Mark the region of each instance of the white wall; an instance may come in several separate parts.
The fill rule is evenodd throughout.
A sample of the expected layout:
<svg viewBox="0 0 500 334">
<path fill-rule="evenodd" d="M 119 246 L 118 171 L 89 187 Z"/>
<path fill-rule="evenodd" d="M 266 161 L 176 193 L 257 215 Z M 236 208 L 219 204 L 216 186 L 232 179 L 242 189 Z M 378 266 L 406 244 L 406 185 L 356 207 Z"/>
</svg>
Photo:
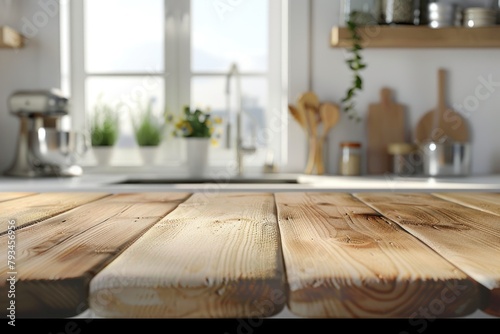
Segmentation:
<svg viewBox="0 0 500 334">
<path fill-rule="evenodd" d="M 358 108 L 364 115 L 370 103 L 378 101 L 380 87 L 387 86 L 394 90 L 397 102 L 407 105 L 408 130 L 414 129 L 420 117 L 435 106 L 437 99 L 437 69 L 444 66 L 449 72 L 449 105 L 462 104 L 468 96 L 474 95 L 478 83 L 478 77 L 492 77 L 494 82 L 500 82 L 500 49 L 364 49 L 364 55 L 369 67 L 362 72 L 366 87 L 358 98 Z M 27 42 L 27 46 L 19 51 L 0 50 L 0 144 L 0 171 L 7 169 L 14 158 L 18 129 L 18 120 L 8 113 L 6 104 L 8 96 L 15 90 L 60 87 L 59 50 L 59 18 L 39 4 L 51 4 L 55 0 L 23 0 L 12 2 L 11 13 L 6 17 L 0 16 L 0 24 L 7 24 L 22 31 L 26 29 L 28 21 L 34 24 L 38 31 Z M 312 0 L 312 39 L 308 40 L 309 14 L 309 0 L 290 0 L 291 23 L 290 38 L 290 102 L 294 103 L 299 94 L 309 89 L 317 93 L 321 100 L 339 103 L 349 84 L 351 76 L 344 62 L 344 50 L 330 47 L 330 29 L 339 22 L 338 1 L 324 0 Z M 481 102 L 478 109 L 466 116 L 473 130 L 473 174 L 500 172 L 500 135 L 497 128 L 500 123 L 500 87 L 496 87 L 490 98 Z M 334 175 L 337 171 L 337 158 L 339 142 L 345 140 L 358 140 L 365 143 L 365 122 L 357 124 L 342 116 L 341 121 L 331 132 L 328 145 L 328 171 Z M 306 152 L 305 137 L 300 128 L 291 121 L 289 125 L 290 135 L 289 164 L 285 171 L 300 172 L 305 165 Z M 312 48 L 309 54 L 309 44 Z"/>
<path fill-rule="evenodd" d="M 12 2 L 7 16 L 6 8 L 1 8 L 4 15 L 0 15 L 0 25 L 8 25 L 30 36 L 26 42 L 26 46 L 19 50 L 0 49 L 0 172 L 9 168 L 15 156 L 17 139 L 19 130 L 19 123 L 17 118 L 9 113 L 7 106 L 8 97 L 15 91 L 25 89 L 43 89 L 60 87 L 59 50 L 59 19 L 55 0 L 17 0 Z"/>
<path fill-rule="evenodd" d="M 500 49 L 364 49 L 363 53 L 368 66 L 362 73 L 366 87 L 357 100 L 360 113 L 366 113 L 369 103 L 378 102 L 380 89 L 384 86 L 394 89 L 396 101 L 407 106 L 408 129 L 413 136 L 413 130 L 422 115 L 437 105 L 437 70 L 442 67 L 448 70 L 448 103 L 451 107 L 457 104 L 463 105 L 467 98 L 475 95 L 476 86 L 480 85 L 479 77 L 487 78 L 491 75 L 494 82 L 498 83 L 490 97 L 481 102 L 476 110 L 462 114 L 468 121 L 473 133 L 473 174 L 500 172 L 500 133 L 498 129 L 500 124 Z M 329 41 L 332 27 L 338 24 L 339 12 L 338 1 L 324 0 L 312 0 L 313 23 L 312 90 L 324 101 L 340 102 L 351 80 L 351 76 L 344 61 L 345 57 L 344 50 L 330 47 Z M 329 172 L 336 173 L 337 157 L 339 142 L 345 140 L 357 140 L 365 143 L 365 131 L 366 123 L 356 124 L 343 115 L 341 121 L 331 133 L 329 140 Z"/>
</svg>

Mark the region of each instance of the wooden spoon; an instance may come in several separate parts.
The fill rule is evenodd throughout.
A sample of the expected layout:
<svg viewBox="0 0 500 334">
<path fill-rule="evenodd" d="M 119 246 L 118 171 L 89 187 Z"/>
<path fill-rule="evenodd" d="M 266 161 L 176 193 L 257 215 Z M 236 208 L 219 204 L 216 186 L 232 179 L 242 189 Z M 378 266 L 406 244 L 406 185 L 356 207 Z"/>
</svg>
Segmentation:
<svg viewBox="0 0 500 334">
<path fill-rule="evenodd" d="M 291 105 L 288 106 L 290 113 L 296 122 L 300 125 L 302 129 L 307 132 L 308 131 L 307 126 L 307 120 L 305 116 L 305 114 L 298 110 L 295 106 Z"/>
<path fill-rule="evenodd" d="M 318 115 L 317 110 L 311 107 L 307 106 L 305 109 L 307 119 L 307 123 L 309 134 L 309 153 L 308 160 L 305 171 L 306 174 L 312 174 L 314 170 L 316 161 L 318 137 L 317 138 L 318 129 L 317 131 L 318 121 L 317 123 Z"/>
<path fill-rule="evenodd" d="M 306 133 L 308 141 L 309 147 L 309 157 L 305 172 L 307 174 L 311 174 L 314 166 L 312 164 L 313 161 L 311 157 L 311 148 L 316 145 L 312 141 L 312 135 L 309 126 L 308 112 L 301 106 L 297 108 L 289 104 L 289 110 L 293 117 Z"/>
<path fill-rule="evenodd" d="M 308 91 L 299 96 L 297 103 L 297 109 L 301 110 L 306 115 L 309 132 L 309 155 L 305 171 L 306 174 L 312 174 L 314 170 L 316 160 L 317 148 L 317 127 L 319 123 L 319 106 L 320 104 L 319 99 L 315 93 L 310 91 Z"/>
<path fill-rule="evenodd" d="M 309 107 L 315 109 L 319 109 L 320 104 L 319 99 L 315 93 L 309 91 L 304 93 L 298 98 L 297 105 L 301 105 L 305 107 Z"/>
<path fill-rule="evenodd" d="M 317 146 L 316 162 L 317 172 L 319 175 L 323 175 L 325 171 L 323 155 L 323 146 L 326 139 L 330 130 L 338 123 L 340 116 L 340 109 L 338 105 L 331 103 L 322 103 L 319 109 L 319 113 L 321 120 L 323 124 L 323 130 L 321 136 L 318 141 Z"/>
</svg>

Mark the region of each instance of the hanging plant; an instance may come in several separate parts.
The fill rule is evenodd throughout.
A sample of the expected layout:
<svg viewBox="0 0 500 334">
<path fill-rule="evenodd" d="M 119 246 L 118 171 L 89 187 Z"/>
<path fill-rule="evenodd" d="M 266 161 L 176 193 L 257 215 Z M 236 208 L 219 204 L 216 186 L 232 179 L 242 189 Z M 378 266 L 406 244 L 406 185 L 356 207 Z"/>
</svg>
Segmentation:
<svg viewBox="0 0 500 334">
<path fill-rule="evenodd" d="M 363 48 L 361 43 L 362 39 L 358 32 L 358 24 L 354 18 L 352 14 L 347 22 L 347 27 L 350 33 L 351 33 L 352 45 L 348 50 L 350 57 L 345 61 L 352 72 L 353 80 L 346 93 L 345 97 L 342 99 L 343 109 L 347 114 L 349 118 L 360 122 L 361 118 L 358 114 L 356 109 L 355 100 L 358 92 L 363 90 L 363 79 L 360 74 L 360 71 L 366 68 L 361 52 Z"/>
</svg>

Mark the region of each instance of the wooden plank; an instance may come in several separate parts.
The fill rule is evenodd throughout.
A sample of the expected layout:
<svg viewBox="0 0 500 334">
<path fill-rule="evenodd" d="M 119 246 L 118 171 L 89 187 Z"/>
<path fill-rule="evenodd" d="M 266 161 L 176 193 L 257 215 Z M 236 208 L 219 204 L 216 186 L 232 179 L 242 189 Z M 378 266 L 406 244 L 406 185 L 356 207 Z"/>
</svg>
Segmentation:
<svg viewBox="0 0 500 334">
<path fill-rule="evenodd" d="M 388 218 L 397 223 L 407 231 L 421 240 L 457 267 L 474 279 L 484 287 L 482 311 L 500 317 L 500 218 L 496 215 L 473 209 L 435 197 L 430 194 L 421 193 L 417 194 L 391 193 L 356 194 L 355 196 Z"/>
<path fill-rule="evenodd" d="M 289 286 L 289 309 L 297 315 L 306 317 L 339 318 L 364 318 L 425 317 L 424 312 L 429 312 L 435 316 L 445 317 L 464 316 L 478 309 L 477 284 L 462 272 L 396 225 L 386 220 L 372 209 L 349 195 L 338 193 L 276 193 L 276 199 L 285 267 Z"/>
<path fill-rule="evenodd" d="M 496 48 L 500 47 L 500 26 L 482 27 L 475 28 L 457 27 L 445 27 L 437 29 L 433 29 L 425 26 L 366 26 L 358 28 L 359 33 L 363 39 L 361 44 L 366 48 Z M 331 46 L 345 48 L 352 46 L 351 32 L 345 27 L 333 27 L 331 34 Z"/>
<path fill-rule="evenodd" d="M 0 202 L 2 202 L 20 198 L 23 197 L 34 195 L 35 193 L 17 192 L 13 193 L 14 192 L 0 192 Z"/>
<path fill-rule="evenodd" d="M 479 193 L 476 192 L 472 193 L 436 193 L 432 195 L 450 201 L 466 206 L 479 210 L 500 216 L 500 193 Z"/>
<path fill-rule="evenodd" d="M 18 231 L 16 235 L 16 253 L 15 268 L 6 268 L 7 260 L 1 252 L 0 267 L 1 272 L 16 272 L 16 314 L 21 317 L 65 317 L 76 316 L 88 308 L 88 293 L 90 279 L 102 268 L 152 226 L 187 198 L 189 194 L 180 193 L 170 194 L 154 193 L 156 194 L 122 194 L 109 197 L 79 207 L 75 209 Z M 7 282 L 3 279 L 0 283 L 0 304 L 2 308 L 7 306 Z M 8 235 L 3 235 L 0 239 L 0 249 L 7 249 Z"/>
<path fill-rule="evenodd" d="M 24 227 L 52 217 L 63 212 L 67 211 L 86 203 L 94 201 L 109 195 L 105 193 L 45 193 L 21 198 L 14 200 L 0 203 L 0 235 L 6 234 L 8 222 L 12 220 L 16 221 L 16 228 L 19 229 Z"/>
<path fill-rule="evenodd" d="M 229 193 L 211 194 L 197 193 L 152 228 L 92 280 L 90 286 L 90 308 L 97 316 L 120 318 L 225 318 L 269 316 L 279 312 L 286 303 L 286 294 L 278 228 L 273 195 L 256 193 Z"/>
</svg>

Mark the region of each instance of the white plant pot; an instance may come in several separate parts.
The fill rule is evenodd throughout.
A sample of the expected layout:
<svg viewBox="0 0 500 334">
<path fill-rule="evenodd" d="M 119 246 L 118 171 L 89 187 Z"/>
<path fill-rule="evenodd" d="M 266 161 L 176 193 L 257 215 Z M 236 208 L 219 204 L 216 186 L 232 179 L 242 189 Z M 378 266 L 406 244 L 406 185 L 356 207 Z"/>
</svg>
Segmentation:
<svg viewBox="0 0 500 334">
<path fill-rule="evenodd" d="M 152 166 L 156 164 L 159 151 L 159 150 L 158 146 L 141 146 L 143 147 L 139 147 L 140 155 L 141 153 L 142 162 L 144 166 Z"/>
<path fill-rule="evenodd" d="M 99 166 L 108 166 L 111 164 L 112 158 L 114 151 L 114 146 L 93 146 L 92 149 L 94 156 L 96 161 Z"/>
<path fill-rule="evenodd" d="M 210 138 L 186 138 L 187 167 L 190 176 L 199 178 L 204 176 L 206 172 L 208 164 L 208 155 L 211 141 Z"/>
</svg>

